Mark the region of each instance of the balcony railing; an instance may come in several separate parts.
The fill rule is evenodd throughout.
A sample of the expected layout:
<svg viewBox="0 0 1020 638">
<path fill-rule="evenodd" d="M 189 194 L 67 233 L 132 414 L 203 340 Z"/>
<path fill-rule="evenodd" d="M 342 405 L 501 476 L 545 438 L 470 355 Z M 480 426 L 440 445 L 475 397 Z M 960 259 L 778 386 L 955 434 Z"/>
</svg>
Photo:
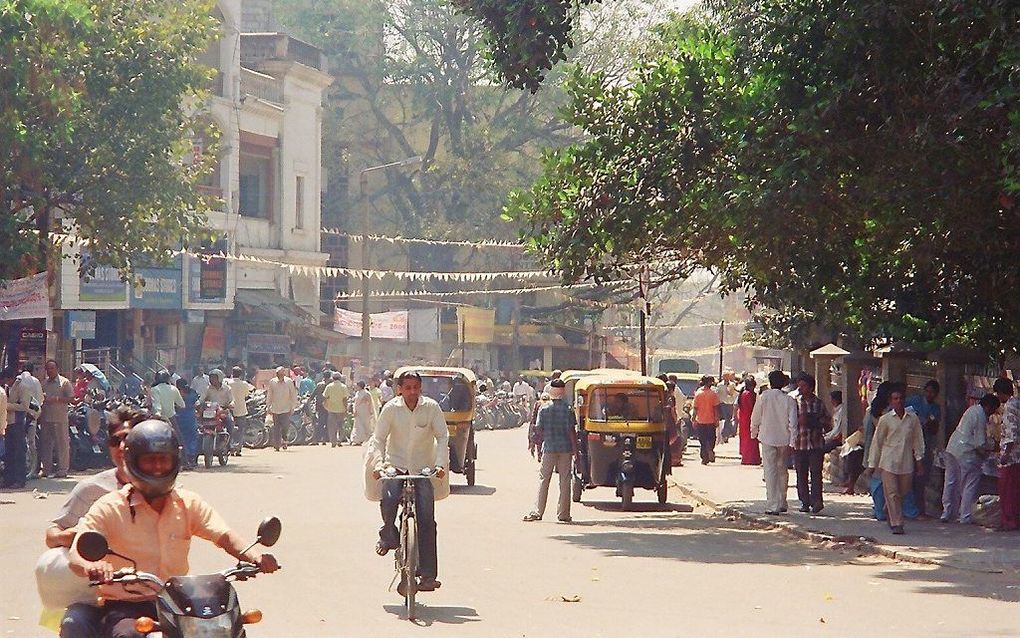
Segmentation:
<svg viewBox="0 0 1020 638">
<path fill-rule="evenodd" d="M 241 91 L 242 95 L 251 95 L 269 102 L 280 105 L 284 104 L 283 90 L 273 77 L 242 67 L 241 72 Z"/>
<path fill-rule="evenodd" d="M 241 36 L 242 47 L 241 56 L 242 64 L 255 66 L 264 61 L 277 60 L 290 60 L 321 71 L 325 71 L 326 65 L 325 55 L 317 47 L 281 33 L 246 33 Z"/>
</svg>

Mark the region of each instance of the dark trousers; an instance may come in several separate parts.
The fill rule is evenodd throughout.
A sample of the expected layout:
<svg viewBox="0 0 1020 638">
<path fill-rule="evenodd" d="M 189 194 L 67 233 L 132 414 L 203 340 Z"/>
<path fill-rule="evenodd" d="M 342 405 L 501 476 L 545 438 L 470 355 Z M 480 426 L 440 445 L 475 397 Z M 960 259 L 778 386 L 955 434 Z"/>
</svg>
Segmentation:
<svg viewBox="0 0 1020 638">
<path fill-rule="evenodd" d="M 695 424 L 695 432 L 700 445 L 700 453 L 702 461 L 709 462 L 714 461 L 714 448 L 716 444 L 716 424 Z"/>
<path fill-rule="evenodd" d="M 419 575 L 425 578 L 435 578 L 438 573 L 437 542 L 437 529 L 434 512 L 434 490 L 430 480 L 420 480 L 416 482 L 415 501 L 415 513 L 417 522 L 419 563 Z M 394 548 L 399 545 L 399 532 L 396 526 L 397 512 L 403 487 L 403 481 L 393 480 L 386 480 L 383 485 L 381 507 L 383 526 L 380 531 L 380 540 Z"/>
<path fill-rule="evenodd" d="M 810 450 L 794 450 L 794 460 L 797 478 L 797 486 L 798 498 L 804 506 L 819 508 L 822 506 L 822 471 L 824 452 L 820 448 Z"/>
<path fill-rule="evenodd" d="M 104 609 L 93 605 L 81 603 L 74 603 L 67 608 L 62 619 L 59 632 L 60 638 L 97 638 L 101 636 L 104 614 Z"/>
<path fill-rule="evenodd" d="M 291 412 L 275 414 L 271 414 L 272 424 L 270 431 L 270 440 L 271 444 L 275 449 L 279 450 L 282 444 L 285 448 L 287 444 L 283 441 L 283 437 L 291 417 Z"/>
<path fill-rule="evenodd" d="M 129 602 L 107 601 L 103 608 L 104 613 L 103 622 L 103 636 L 111 638 L 144 638 L 144 635 L 136 631 L 134 627 L 135 620 L 143 616 L 156 619 L 156 608 L 154 602 L 139 602 L 135 603 Z"/>
<path fill-rule="evenodd" d="M 314 442 L 319 443 L 323 443 L 327 442 L 327 430 L 329 414 L 327 410 L 323 407 L 316 410 L 316 418 L 314 436 Z"/>
<path fill-rule="evenodd" d="M 931 473 L 933 465 L 933 455 L 927 450 L 922 460 L 922 465 L 924 469 L 924 473 L 920 475 L 914 474 L 912 486 L 912 491 L 914 495 L 914 499 L 920 515 L 926 515 L 926 493 L 929 477 Z"/>
<path fill-rule="evenodd" d="M 27 471 L 27 425 L 26 414 L 22 412 L 15 412 L 14 417 L 14 422 L 8 425 L 4 438 L 4 448 L 5 448 L 3 481 L 4 485 L 25 485 Z"/>
</svg>

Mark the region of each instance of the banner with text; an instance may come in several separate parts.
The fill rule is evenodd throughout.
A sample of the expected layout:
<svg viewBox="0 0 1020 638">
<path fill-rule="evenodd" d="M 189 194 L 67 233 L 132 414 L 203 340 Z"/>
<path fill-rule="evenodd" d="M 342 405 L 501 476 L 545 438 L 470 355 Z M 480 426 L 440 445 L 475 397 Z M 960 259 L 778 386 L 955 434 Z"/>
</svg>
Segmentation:
<svg viewBox="0 0 1020 638">
<path fill-rule="evenodd" d="M 461 306 L 457 308 L 458 332 L 458 339 L 460 343 L 492 343 L 494 339 L 495 317 L 495 309 L 479 308 Z"/>
<path fill-rule="evenodd" d="M 407 339 L 408 333 L 408 311 L 395 311 L 394 312 L 374 313 L 370 314 L 370 337 L 381 339 Z M 362 330 L 362 314 L 359 312 L 336 308 L 334 330 L 347 336 L 360 337 Z"/>
<path fill-rule="evenodd" d="M 32 276 L 0 283 L 0 320 L 15 320 L 37 318 L 46 318 L 49 313 L 49 299 L 47 289 L 47 271 Z"/>
</svg>

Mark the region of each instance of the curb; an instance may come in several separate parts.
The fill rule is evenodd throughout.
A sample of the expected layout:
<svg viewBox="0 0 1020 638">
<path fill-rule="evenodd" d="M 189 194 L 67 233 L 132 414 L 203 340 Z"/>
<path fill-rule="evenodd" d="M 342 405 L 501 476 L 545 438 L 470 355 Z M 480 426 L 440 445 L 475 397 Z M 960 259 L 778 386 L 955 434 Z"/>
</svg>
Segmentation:
<svg viewBox="0 0 1020 638">
<path fill-rule="evenodd" d="M 932 565 L 988 572 L 996 572 L 999 570 L 979 569 L 957 566 L 944 561 L 937 560 L 870 541 L 858 536 L 838 536 L 806 530 L 793 523 L 778 521 L 773 518 L 749 512 L 736 506 L 718 504 L 703 493 L 694 489 L 689 485 L 679 483 L 674 480 L 671 484 L 683 494 L 701 504 L 727 516 L 731 516 L 759 528 L 776 530 L 790 537 L 816 543 L 825 542 L 851 544 L 865 554 L 876 555 L 895 560 L 924 565 Z"/>
</svg>

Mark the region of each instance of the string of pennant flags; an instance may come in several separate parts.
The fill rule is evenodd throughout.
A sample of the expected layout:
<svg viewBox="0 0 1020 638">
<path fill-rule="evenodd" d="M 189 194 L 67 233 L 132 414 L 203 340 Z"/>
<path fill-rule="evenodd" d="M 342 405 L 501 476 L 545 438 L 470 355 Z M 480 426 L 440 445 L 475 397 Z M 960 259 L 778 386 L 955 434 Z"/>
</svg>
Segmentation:
<svg viewBox="0 0 1020 638">
<path fill-rule="evenodd" d="M 430 298 L 446 298 L 465 295 L 496 295 L 503 294 L 520 295 L 535 292 L 571 289 L 580 289 L 634 283 L 626 280 L 620 280 L 609 282 L 543 286 L 508 289 L 490 289 L 444 292 L 422 291 L 407 291 L 397 290 L 373 292 L 369 297 L 373 299 L 394 299 L 415 297 Z M 360 300 L 362 296 L 360 292 L 337 294 L 336 301 Z"/>
<path fill-rule="evenodd" d="M 369 241 L 383 242 L 391 244 L 413 244 L 439 246 L 455 246 L 479 248 L 500 248 L 522 250 L 524 245 L 516 242 L 496 240 L 480 240 L 476 241 L 458 240 L 441 240 L 418 238 L 409 238 L 397 236 L 367 235 Z M 346 238 L 351 241 L 357 242 L 364 241 L 366 235 L 347 233 L 339 229 L 322 228 L 320 233 Z"/>
</svg>

